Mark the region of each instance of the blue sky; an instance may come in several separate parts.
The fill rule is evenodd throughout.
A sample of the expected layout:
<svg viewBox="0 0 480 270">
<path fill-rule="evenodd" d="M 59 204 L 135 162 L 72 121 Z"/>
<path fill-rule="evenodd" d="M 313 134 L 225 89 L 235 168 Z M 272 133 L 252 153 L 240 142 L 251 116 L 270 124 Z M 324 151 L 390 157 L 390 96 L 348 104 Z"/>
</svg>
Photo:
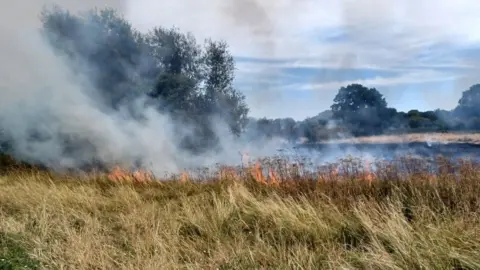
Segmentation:
<svg viewBox="0 0 480 270">
<path fill-rule="evenodd" d="M 439 108 L 450 109 L 454 107 L 461 95 L 471 84 L 480 82 L 478 67 L 480 57 L 480 1 L 468 0 L 358 0 L 327 1 L 323 0 L 178 0 L 174 1 L 132 0 L 125 5 L 126 16 L 139 30 L 146 30 L 156 25 L 169 26 L 174 25 L 185 31 L 190 31 L 200 40 L 210 37 L 227 41 L 237 61 L 237 74 L 236 85 L 247 97 L 253 117 L 291 117 L 300 119 L 317 114 L 330 106 L 339 87 L 354 83 L 361 83 L 369 87 L 376 87 L 386 98 L 390 106 L 405 111 L 413 108 L 423 110 Z"/>
</svg>

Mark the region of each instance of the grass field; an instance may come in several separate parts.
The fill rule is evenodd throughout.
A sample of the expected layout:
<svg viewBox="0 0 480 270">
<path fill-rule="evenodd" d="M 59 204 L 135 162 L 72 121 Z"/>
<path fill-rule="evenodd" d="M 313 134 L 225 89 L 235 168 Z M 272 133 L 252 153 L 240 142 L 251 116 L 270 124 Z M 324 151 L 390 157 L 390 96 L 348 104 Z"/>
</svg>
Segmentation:
<svg viewBox="0 0 480 270">
<path fill-rule="evenodd" d="M 328 140 L 329 143 L 399 143 L 422 142 L 431 142 L 454 143 L 463 143 L 480 144 L 480 133 L 411 133 L 413 134 L 393 135 L 381 135 L 377 136 L 355 137 L 343 139 Z"/>
<path fill-rule="evenodd" d="M 465 160 L 457 164 L 439 158 L 435 171 L 422 161 L 408 158 L 394 162 L 377 164 L 378 168 L 374 173 L 357 161 L 348 160 L 323 168 L 314 173 L 302 173 L 300 168 L 286 166 L 269 170 L 258 167 L 236 170 L 224 168 L 198 182 L 185 174 L 158 182 L 139 172 L 130 176 L 119 169 L 109 175 L 64 176 L 35 170 L 17 169 L 6 172 L 0 178 L 0 269 L 480 269 L 480 164 Z"/>
</svg>

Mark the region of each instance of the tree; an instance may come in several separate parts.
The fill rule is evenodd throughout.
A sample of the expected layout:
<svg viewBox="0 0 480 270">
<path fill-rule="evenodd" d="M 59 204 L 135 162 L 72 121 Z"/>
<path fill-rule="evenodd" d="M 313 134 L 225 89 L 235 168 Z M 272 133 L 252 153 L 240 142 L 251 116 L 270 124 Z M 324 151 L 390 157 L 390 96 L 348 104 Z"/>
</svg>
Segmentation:
<svg viewBox="0 0 480 270">
<path fill-rule="evenodd" d="M 426 118 L 433 122 L 437 121 L 438 119 L 438 115 L 433 111 L 425 111 L 420 114 L 421 117 Z"/>
<path fill-rule="evenodd" d="M 209 119 L 214 115 L 219 116 L 225 120 L 234 134 L 241 134 L 246 124 L 246 117 L 249 111 L 244 96 L 233 87 L 235 67 L 233 57 L 229 54 L 227 43 L 208 40 L 203 48 L 198 44 L 192 34 L 180 32 L 177 28 L 156 27 L 144 35 L 139 32 L 113 9 L 91 10 L 81 14 L 72 14 L 68 11 L 55 6 L 42 12 L 43 34 L 58 52 L 67 56 L 72 64 L 71 68 L 93 80 L 93 85 L 98 89 L 106 104 L 115 109 L 130 102 L 135 98 L 144 95 L 148 96 L 160 111 L 169 113 L 181 124 L 190 123 L 203 133 L 212 135 Z"/>
<path fill-rule="evenodd" d="M 187 148 L 197 148 L 202 145 L 209 150 L 217 140 L 213 120 L 214 116 L 222 119 L 229 125 L 231 132 L 237 135 L 244 131 L 249 111 L 243 95 L 233 87 L 235 64 L 226 43 L 209 40 L 201 47 L 191 33 L 182 33 L 176 28 L 156 27 L 144 35 L 132 27 L 130 23 L 120 16 L 112 9 L 93 10 L 80 14 L 73 14 L 56 6 L 42 11 L 43 34 L 57 51 L 70 59 L 71 67 L 76 73 L 80 73 L 91 80 L 106 104 L 113 109 L 118 109 L 120 105 L 130 106 L 137 97 L 147 97 L 149 103 L 154 104 L 161 113 L 168 113 L 177 124 L 176 128 L 183 129 L 188 126 L 192 133 L 181 139 Z"/>
<path fill-rule="evenodd" d="M 334 119 L 341 120 L 346 127 L 355 135 L 365 135 L 380 133 L 386 125 L 388 119 L 391 115 L 387 109 L 387 103 L 381 93 L 380 93 L 374 88 L 368 88 L 359 84 L 351 84 L 346 87 L 342 87 L 334 99 L 334 103 L 331 107 Z"/>
<path fill-rule="evenodd" d="M 175 28 L 170 28 L 156 27 L 146 35 L 146 41 L 151 49 L 152 56 L 160 70 L 159 72 L 171 74 L 182 74 L 198 83 L 203 79 L 202 70 L 202 50 L 191 33 L 181 33 L 179 29 Z"/>
<path fill-rule="evenodd" d="M 74 70 L 87 76 L 94 81 L 93 85 L 98 89 L 106 104 L 116 109 L 121 104 L 127 103 L 133 98 L 137 97 L 152 85 L 153 81 L 147 76 L 152 67 L 148 57 L 149 51 L 141 34 L 137 31 L 113 9 L 106 8 L 101 10 L 93 9 L 81 14 L 75 15 L 57 6 L 50 9 L 44 9 L 41 14 L 41 20 L 43 24 L 43 34 L 57 51 L 62 53 L 70 58 Z"/>
<path fill-rule="evenodd" d="M 289 141 L 295 140 L 296 138 L 296 133 L 295 135 L 296 130 L 295 128 L 297 123 L 296 122 L 293 118 L 286 118 L 284 119 L 279 119 L 281 128 L 280 134 L 281 136 Z"/>
<path fill-rule="evenodd" d="M 206 145 L 206 141 L 213 143 L 215 139 L 214 128 L 211 122 L 212 116 L 216 116 L 222 119 L 229 125 L 231 132 L 237 135 L 244 131 L 247 121 L 248 108 L 245 102 L 245 97 L 233 87 L 235 67 L 234 59 L 230 54 L 226 43 L 207 40 L 202 50 L 191 35 L 179 33 L 177 29 L 154 28 L 149 34 L 147 39 L 157 63 L 161 70 L 155 86 L 149 94 L 152 98 L 157 99 L 162 110 L 167 110 L 184 121 L 192 122 L 196 127 L 196 132 L 189 141 L 188 145 L 192 146 L 194 141 L 199 145 Z"/>
<path fill-rule="evenodd" d="M 205 64 L 204 108 L 206 115 L 219 114 L 227 122 L 232 132 L 237 135 L 244 131 L 247 121 L 247 117 L 249 110 L 245 101 L 245 96 L 234 88 L 233 83 L 235 76 L 235 63 L 233 57 L 228 50 L 228 45 L 224 42 L 215 42 L 211 40 L 207 40 L 206 45 L 206 49 L 204 58 Z"/>
<path fill-rule="evenodd" d="M 152 31 L 148 32 L 145 38 L 150 50 L 151 56 L 155 64 L 155 83 L 152 89 L 148 92 L 148 96 L 155 101 L 159 110 L 163 112 L 171 113 L 173 118 L 182 123 L 189 122 L 193 124 L 199 124 L 199 104 L 201 100 L 200 86 L 203 79 L 202 70 L 202 62 L 201 49 L 192 35 L 181 33 L 177 28 L 168 28 L 156 27 Z"/>
<path fill-rule="evenodd" d="M 471 86 L 468 90 L 464 91 L 458 103 L 458 106 L 454 109 L 455 115 L 464 118 L 476 117 L 480 117 L 480 109 L 478 109 L 480 106 L 480 84 L 476 84 Z"/>
<path fill-rule="evenodd" d="M 160 111 L 165 112 L 172 113 L 176 116 L 182 116 L 184 117 L 189 115 L 195 113 L 195 104 L 197 100 L 196 92 L 195 91 L 196 81 L 181 73 L 176 74 L 166 73 L 161 73 L 158 77 L 153 90 L 149 94 L 150 97 L 156 100 L 157 106 Z"/>
</svg>

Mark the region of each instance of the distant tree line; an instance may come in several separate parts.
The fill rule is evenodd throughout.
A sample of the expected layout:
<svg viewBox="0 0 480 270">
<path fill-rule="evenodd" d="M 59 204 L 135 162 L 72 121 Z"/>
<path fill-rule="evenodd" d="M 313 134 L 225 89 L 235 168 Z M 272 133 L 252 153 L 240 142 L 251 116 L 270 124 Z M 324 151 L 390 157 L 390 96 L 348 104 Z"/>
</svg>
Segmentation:
<svg viewBox="0 0 480 270">
<path fill-rule="evenodd" d="M 341 87 L 334 99 L 330 109 L 319 114 L 301 121 L 296 121 L 291 118 L 281 119 L 250 119 L 249 127 L 265 137 L 280 137 L 290 141 L 304 141 L 313 142 L 348 136 L 365 136 L 385 134 L 412 133 L 417 132 L 447 132 L 480 131 L 480 84 L 473 85 L 463 93 L 456 107 L 452 110 L 441 110 L 427 111 L 411 110 L 407 112 L 402 112 L 389 107 L 383 95 L 376 88 L 368 88 L 360 84 L 352 84 L 345 87 Z"/>
</svg>

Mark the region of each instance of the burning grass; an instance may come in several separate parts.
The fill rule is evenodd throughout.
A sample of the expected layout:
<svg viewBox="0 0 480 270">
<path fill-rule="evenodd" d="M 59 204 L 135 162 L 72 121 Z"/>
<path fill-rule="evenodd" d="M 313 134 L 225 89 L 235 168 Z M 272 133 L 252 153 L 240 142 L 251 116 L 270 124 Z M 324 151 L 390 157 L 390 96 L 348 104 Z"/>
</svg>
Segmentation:
<svg viewBox="0 0 480 270">
<path fill-rule="evenodd" d="M 292 165 L 280 160 L 264 160 L 242 168 L 220 167 L 215 171 L 185 172 L 160 181 L 152 174 L 144 171 L 130 172 L 116 168 L 108 174 L 93 174 L 86 177 L 68 176 L 30 169 L 14 169 L 0 177 L 0 269 L 11 267 L 87 269 L 264 269 L 272 268 L 329 269 L 359 268 L 388 269 L 480 269 L 480 263 L 480 164 L 467 160 L 451 160 L 439 158 L 431 162 L 406 156 L 394 161 L 366 161 L 349 158 L 308 171 L 302 163 Z"/>
</svg>

